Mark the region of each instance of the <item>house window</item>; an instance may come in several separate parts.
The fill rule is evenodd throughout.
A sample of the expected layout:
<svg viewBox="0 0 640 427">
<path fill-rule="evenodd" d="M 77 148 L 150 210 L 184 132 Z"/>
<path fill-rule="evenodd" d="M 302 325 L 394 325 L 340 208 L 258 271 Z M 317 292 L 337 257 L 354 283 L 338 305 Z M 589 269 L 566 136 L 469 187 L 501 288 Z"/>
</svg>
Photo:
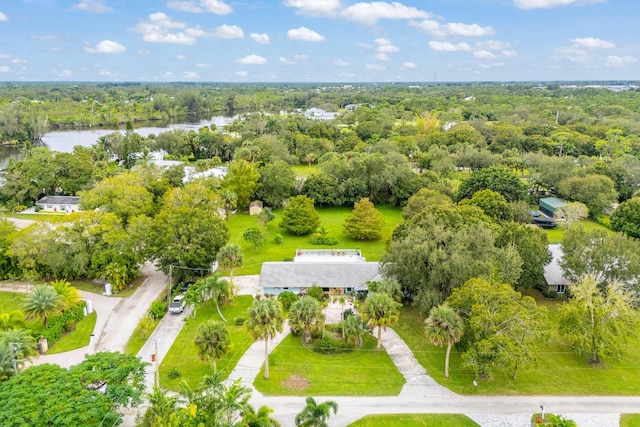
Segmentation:
<svg viewBox="0 0 640 427">
<path fill-rule="evenodd" d="M 559 293 L 564 293 L 566 285 L 562 284 L 563 285 L 557 285 L 556 288 L 556 292 Z"/>
<path fill-rule="evenodd" d="M 51 205 L 47 205 L 47 209 L 53 209 L 53 206 Z"/>
<path fill-rule="evenodd" d="M 61 211 L 66 211 L 66 205 L 61 205 L 60 208 Z"/>
<path fill-rule="evenodd" d="M 290 289 L 287 287 L 283 287 L 283 291 L 284 289 L 285 291 Z"/>
</svg>

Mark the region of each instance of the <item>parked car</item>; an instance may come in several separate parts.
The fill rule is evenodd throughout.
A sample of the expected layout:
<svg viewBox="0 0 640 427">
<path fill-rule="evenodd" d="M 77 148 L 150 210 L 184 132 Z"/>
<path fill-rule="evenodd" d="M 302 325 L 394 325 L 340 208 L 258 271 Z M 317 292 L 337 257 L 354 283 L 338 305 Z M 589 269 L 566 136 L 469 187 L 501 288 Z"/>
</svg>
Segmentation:
<svg viewBox="0 0 640 427">
<path fill-rule="evenodd" d="M 533 224 L 542 228 L 551 229 L 558 227 L 556 223 L 553 219 L 544 217 L 534 217 L 532 220 L 532 224 Z"/>
<path fill-rule="evenodd" d="M 182 295 L 178 295 L 176 296 L 175 296 L 169 307 L 169 312 L 173 314 L 179 314 L 183 312 L 187 303 L 184 300 L 184 296 Z"/>
<path fill-rule="evenodd" d="M 532 210 L 534 209 L 530 210 L 531 215 L 534 217 L 540 217 L 541 215 L 539 211 L 537 210 Z"/>
</svg>

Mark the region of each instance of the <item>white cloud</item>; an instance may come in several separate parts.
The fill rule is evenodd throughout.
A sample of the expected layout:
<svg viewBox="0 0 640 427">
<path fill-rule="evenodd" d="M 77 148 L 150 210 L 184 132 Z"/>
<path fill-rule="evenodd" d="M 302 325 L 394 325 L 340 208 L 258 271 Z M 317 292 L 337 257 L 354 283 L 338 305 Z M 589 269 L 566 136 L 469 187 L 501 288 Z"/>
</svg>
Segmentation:
<svg viewBox="0 0 640 427">
<path fill-rule="evenodd" d="M 386 69 L 387 68 L 379 64 L 366 64 L 365 66 L 367 70 L 374 71 L 381 71 Z"/>
<path fill-rule="evenodd" d="M 377 46 L 376 51 L 382 53 L 394 53 L 400 51 L 400 49 L 393 45 L 391 43 L 388 39 L 381 38 L 377 38 L 375 42 Z"/>
<path fill-rule="evenodd" d="M 201 0 L 195 1 L 192 0 L 188 1 L 170 1 L 166 4 L 168 8 L 184 12 L 199 13 L 212 13 L 220 15 L 225 15 L 233 12 L 233 8 L 221 0 Z"/>
<path fill-rule="evenodd" d="M 249 74 L 248 73 L 247 71 L 236 71 L 235 74 L 236 76 L 241 77 L 245 77 Z"/>
<path fill-rule="evenodd" d="M 512 49 L 504 49 L 503 51 L 502 49 L 501 55 L 504 57 L 510 58 L 511 57 L 515 57 L 518 55 L 516 51 Z"/>
<path fill-rule="evenodd" d="M 9 20 L 7 16 L 7 15 L 3 14 L 5 13 L 0 12 L 0 22 L 7 22 Z"/>
<path fill-rule="evenodd" d="M 489 50 L 498 50 L 509 49 L 512 45 L 508 42 L 504 42 L 496 40 L 486 40 L 488 41 L 477 42 L 476 45 L 480 48 L 486 49 Z"/>
<path fill-rule="evenodd" d="M 517 8 L 524 9 L 546 9 L 565 6 L 576 5 L 580 5 L 592 3 L 597 3 L 602 2 L 607 0 L 514 0 L 514 4 Z"/>
<path fill-rule="evenodd" d="M 340 67 L 345 67 L 350 66 L 350 63 L 346 61 L 342 60 L 336 60 L 332 62 L 334 63 L 333 64 Z"/>
<path fill-rule="evenodd" d="M 69 77 L 73 75 L 73 73 L 71 70 L 67 69 L 55 69 L 55 68 L 51 70 L 51 72 L 59 77 Z"/>
<path fill-rule="evenodd" d="M 383 53 L 379 53 L 374 56 L 375 60 L 386 61 L 390 60 L 389 56 L 387 54 Z"/>
<path fill-rule="evenodd" d="M 270 38 L 268 34 L 265 34 L 251 33 L 250 36 L 254 41 L 260 44 L 270 44 Z"/>
<path fill-rule="evenodd" d="M 12 58 L 11 57 L 11 55 L 9 54 L 0 54 L 0 60 L 4 60 Z"/>
<path fill-rule="evenodd" d="M 311 42 L 315 42 L 324 41 L 325 37 L 321 35 L 316 32 L 305 27 L 301 27 L 297 29 L 290 29 L 287 33 L 287 38 L 294 40 L 299 40 Z"/>
<path fill-rule="evenodd" d="M 340 15 L 346 19 L 352 21 L 367 25 L 374 25 L 379 19 L 393 19 L 397 20 L 406 19 L 417 19 L 421 18 L 426 19 L 430 17 L 430 14 L 417 8 L 404 5 L 398 2 L 386 3 L 388 2 L 360 2 L 352 5 L 343 10 Z"/>
<path fill-rule="evenodd" d="M 142 56 L 147 56 L 152 52 L 149 50 L 138 50 L 137 53 Z"/>
<path fill-rule="evenodd" d="M 308 60 L 309 58 L 309 56 L 305 54 L 295 54 L 293 57 L 294 59 L 299 60 Z"/>
<path fill-rule="evenodd" d="M 477 24 L 449 23 L 443 25 L 434 20 L 424 20 L 417 22 L 412 22 L 409 24 L 417 27 L 430 34 L 438 36 L 450 36 L 473 37 L 480 37 L 494 34 L 495 30 L 491 27 L 483 27 Z"/>
<path fill-rule="evenodd" d="M 109 54 L 122 53 L 126 51 L 126 47 L 119 43 L 109 40 L 104 40 L 93 46 L 85 46 L 85 51 L 92 54 Z"/>
<path fill-rule="evenodd" d="M 471 47 L 466 43 L 462 42 L 454 44 L 449 42 L 429 41 L 429 47 L 434 50 L 439 51 L 453 52 L 460 51 L 471 51 Z"/>
<path fill-rule="evenodd" d="M 497 58 L 495 54 L 487 50 L 478 50 L 480 51 L 473 52 L 473 56 L 477 58 L 484 59 L 492 59 Z"/>
<path fill-rule="evenodd" d="M 402 67 L 400 68 L 405 69 L 413 69 L 417 67 L 415 63 L 411 62 L 403 62 Z"/>
<path fill-rule="evenodd" d="M 142 34 L 143 40 L 148 42 L 193 45 L 196 43 L 197 33 L 202 31 L 187 28 L 186 24 L 172 20 L 169 16 L 162 12 L 158 12 L 149 15 L 149 22 L 139 22 L 133 29 L 133 31 Z M 172 30 L 185 30 L 173 32 Z"/>
<path fill-rule="evenodd" d="M 242 29 L 238 26 L 234 25 L 229 26 L 229 25 L 224 24 L 217 27 L 212 35 L 217 38 L 225 39 L 244 38 L 244 33 Z"/>
<path fill-rule="evenodd" d="M 284 0 L 284 6 L 291 7 L 298 9 L 298 12 L 305 15 L 323 17 L 332 17 L 336 15 L 336 11 L 341 7 L 339 0 Z"/>
<path fill-rule="evenodd" d="M 495 30 L 491 27 L 482 27 L 477 24 L 451 23 L 447 23 L 441 27 L 443 32 L 447 35 L 469 37 L 480 37 L 494 34 Z"/>
<path fill-rule="evenodd" d="M 357 42 L 356 45 L 357 47 L 365 49 L 372 49 L 373 47 L 372 45 L 365 43 L 361 42 Z"/>
<path fill-rule="evenodd" d="M 241 64 L 250 65 L 256 65 L 265 64 L 267 63 L 267 59 L 258 55 L 252 54 L 247 56 L 246 56 L 237 60 L 237 63 Z"/>
<path fill-rule="evenodd" d="M 623 67 L 637 62 L 638 58 L 631 56 L 615 56 L 611 55 L 606 58 L 605 66 L 610 67 Z"/>
<path fill-rule="evenodd" d="M 57 36 L 51 35 L 37 36 L 39 35 L 33 35 L 29 37 L 31 41 L 32 40 L 36 40 L 40 41 L 49 42 L 58 41 L 59 39 Z"/>
<path fill-rule="evenodd" d="M 191 71 L 187 71 L 187 72 L 182 73 L 181 77 L 184 79 L 191 80 L 198 79 L 201 77 L 195 72 Z"/>
<path fill-rule="evenodd" d="M 10 68 L 7 66 L 0 66 L 0 72 L 10 72 Z"/>
<path fill-rule="evenodd" d="M 280 56 L 279 61 L 287 65 L 291 65 L 296 64 L 296 62 L 285 57 L 281 57 Z"/>
<path fill-rule="evenodd" d="M 176 58 L 181 61 L 185 61 L 189 58 L 185 55 L 181 54 L 178 54 L 177 53 Z"/>
<path fill-rule="evenodd" d="M 570 40 L 575 44 L 582 47 L 589 48 L 598 48 L 607 49 L 616 48 L 614 43 L 597 38 L 589 37 L 585 38 L 575 38 Z"/>
<path fill-rule="evenodd" d="M 88 12 L 99 13 L 107 13 L 113 10 L 112 8 L 106 5 L 105 5 L 98 1 L 87 1 L 85 2 L 81 2 L 73 5 L 72 8 Z"/>
<path fill-rule="evenodd" d="M 201 63 L 197 63 L 196 66 L 198 68 L 211 68 L 211 64 Z"/>
</svg>

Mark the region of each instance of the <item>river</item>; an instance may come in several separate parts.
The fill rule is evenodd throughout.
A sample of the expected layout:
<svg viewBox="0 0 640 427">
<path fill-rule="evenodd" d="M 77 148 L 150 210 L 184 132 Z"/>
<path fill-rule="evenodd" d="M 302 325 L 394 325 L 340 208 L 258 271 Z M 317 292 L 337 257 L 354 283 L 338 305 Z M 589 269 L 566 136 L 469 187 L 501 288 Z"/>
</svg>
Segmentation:
<svg viewBox="0 0 640 427">
<path fill-rule="evenodd" d="M 87 147 L 95 144 L 100 137 L 114 132 L 119 130 L 124 132 L 124 129 L 94 129 L 52 131 L 45 134 L 43 141 L 44 145 L 52 151 L 67 152 L 72 152 L 74 147 L 79 145 Z M 145 137 L 151 134 L 159 134 L 174 129 L 197 130 L 202 127 L 214 124 L 218 127 L 221 128 L 233 121 L 235 117 L 221 116 L 213 116 L 213 117 L 195 122 L 183 123 L 174 123 L 161 126 L 145 126 L 134 128 L 135 132 Z M 20 159 L 20 150 L 15 147 L 0 146 L 0 170 L 5 167 L 11 158 L 16 159 Z"/>
</svg>

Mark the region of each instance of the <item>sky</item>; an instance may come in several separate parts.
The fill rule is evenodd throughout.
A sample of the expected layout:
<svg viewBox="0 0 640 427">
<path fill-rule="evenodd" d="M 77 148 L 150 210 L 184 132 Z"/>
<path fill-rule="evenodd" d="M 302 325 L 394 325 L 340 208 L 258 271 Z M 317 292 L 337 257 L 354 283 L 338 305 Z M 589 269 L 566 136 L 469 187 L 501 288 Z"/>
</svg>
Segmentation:
<svg viewBox="0 0 640 427">
<path fill-rule="evenodd" d="M 640 2 L 636 0 L 409 0 L 385 1 L 328 0 L 1 0 L 0 5 L 0 81 L 289 82 L 390 82 L 561 81 L 640 80 Z"/>
</svg>

